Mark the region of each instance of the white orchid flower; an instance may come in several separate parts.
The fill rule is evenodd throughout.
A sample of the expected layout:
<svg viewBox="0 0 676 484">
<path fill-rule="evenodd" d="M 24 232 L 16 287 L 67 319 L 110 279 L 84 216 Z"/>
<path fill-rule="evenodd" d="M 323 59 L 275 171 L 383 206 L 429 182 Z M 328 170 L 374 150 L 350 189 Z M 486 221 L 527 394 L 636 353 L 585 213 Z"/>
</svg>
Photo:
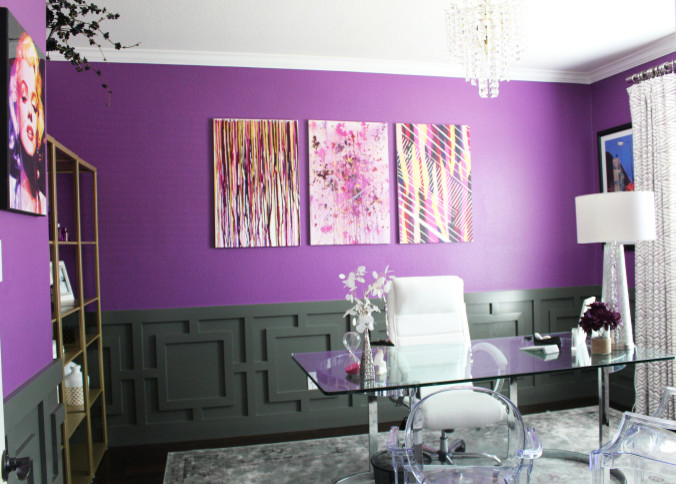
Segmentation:
<svg viewBox="0 0 676 484">
<path fill-rule="evenodd" d="M 372 313 L 376 312 L 380 313 L 381 309 L 371 301 L 370 297 L 381 299 L 385 302 L 385 297 L 391 288 L 391 277 L 388 265 L 383 273 L 372 272 L 373 282 L 364 288 L 365 282 L 366 267 L 360 264 L 354 272 L 351 272 L 347 275 L 340 273 L 339 278 L 343 281 L 344 287 L 350 290 L 346 296 L 345 299 L 354 305 L 346 311 L 344 317 L 351 316 L 352 322 L 358 332 L 362 333 L 367 330 L 374 330 L 374 319 Z M 361 298 L 357 296 L 358 285 L 364 289 Z"/>
</svg>

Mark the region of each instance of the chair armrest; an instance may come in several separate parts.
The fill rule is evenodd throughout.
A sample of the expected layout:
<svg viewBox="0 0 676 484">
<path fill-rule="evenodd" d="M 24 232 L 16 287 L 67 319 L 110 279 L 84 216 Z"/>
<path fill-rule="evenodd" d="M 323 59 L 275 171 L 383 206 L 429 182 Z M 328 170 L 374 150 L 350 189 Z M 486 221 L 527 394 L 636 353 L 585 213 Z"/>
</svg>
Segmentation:
<svg viewBox="0 0 676 484">
<path fill-rule="evenodd" d="M 542 444 L 539 437 L 534 429 L 530 427 L 526 429 L 526 435 L 528 439 L 528 446 L 521 450 L 517 451 L 517 457 L 524 459 L 534 459 L 539 458 L 542 454 Z"/>
</svg>

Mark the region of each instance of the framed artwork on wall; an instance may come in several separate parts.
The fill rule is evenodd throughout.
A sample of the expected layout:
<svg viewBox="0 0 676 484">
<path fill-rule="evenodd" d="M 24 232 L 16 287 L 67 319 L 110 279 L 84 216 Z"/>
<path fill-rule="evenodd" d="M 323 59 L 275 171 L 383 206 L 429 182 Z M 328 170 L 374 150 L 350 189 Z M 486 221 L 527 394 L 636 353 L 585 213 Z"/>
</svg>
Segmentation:
<svg viewBox="0 0 676 484">
<path fill-rule="evenodd" d="M 396 144 L 399 220 L 399 242 L 403 244 L 428 243 L 468 242 L 473 241 L 472 194 L 472 178 L 469 129 L 469 125 L 396 123 Z"/>
<path fill-rule="evenodd" d="M 30 36 L 16 20 L 7 8 L 0 8 L 0 77 L 2 81 L 0 102 L 4 103 L 6 116 L 0 117 L 0 142 L 5 148 L 0 156 L 0 208 L 35 215 L 47 215 L 46 182 L 46 160 L 44 92 L 45 80 L 45 57 Z"/>
<path fill-rule="evenodd" d="M 300 223 L 297 121 L 275 120 L 213 119 L 214 146 L 215 248 L 300 246 Z"/>
<path fill-rule="evenodd" d="M 633 131 L 630 123 L 613 128 L 598 132 L 599 158 L 601 192 L 628 191 L 634 191 L 634 169 L 633 146 Z"/>
<path fill-rule="evenodd" d="M 387 123 L 371 122 L 327 121 L 309 120 L 308 125 L 310 175 L 310 245 L 388 244 L 390 239 L 389 168 Z"/>
</svg>

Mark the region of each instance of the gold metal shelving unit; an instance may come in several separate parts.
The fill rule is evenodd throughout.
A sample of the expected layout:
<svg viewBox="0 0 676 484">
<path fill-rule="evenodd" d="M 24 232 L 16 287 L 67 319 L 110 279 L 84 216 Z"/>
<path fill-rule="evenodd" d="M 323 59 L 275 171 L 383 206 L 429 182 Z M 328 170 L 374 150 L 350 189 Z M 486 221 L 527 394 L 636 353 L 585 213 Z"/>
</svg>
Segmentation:
<svg viewBox="0 0 676 484">
<path fill-rule="evenodd" d="M 87 483 L 91 482 L 107 448 L 107 437 L 102 346 L 98 235 L 97 172 L 95 168 L 47 134 L 49 195 L 50 199 L 50 259 L 52 263 L 52 315 L 53 337 L 56 342 L 57 357 L 62 359 L 64 366 L 73 361 L 82 367 L 84 406 L 66 406 L 66 417 L 63 429 L 64 482 L 68 484 Z M 59 261 L 65 261 L 75 301 L 73 306 L 62 307 Z M 68 240 L 59 240 L 59 224 L 67 225 L 72 231 Z M 65 402 L 65 381 L 59 385 L 60 402 Z M 90 388 L 90 380 L 96 387 Z"/>
</svg>

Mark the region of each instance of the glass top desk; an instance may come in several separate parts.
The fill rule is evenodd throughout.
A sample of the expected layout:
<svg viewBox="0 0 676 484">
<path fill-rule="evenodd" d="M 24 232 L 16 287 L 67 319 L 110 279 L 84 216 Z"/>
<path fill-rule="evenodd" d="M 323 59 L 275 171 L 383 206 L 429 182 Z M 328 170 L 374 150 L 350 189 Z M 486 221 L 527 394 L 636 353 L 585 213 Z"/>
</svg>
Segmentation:
<svg viewBox="0 0 676 484">
<path fill-rule="evenodd" d="M 509 398 L 517 405 L 517 377 L 541 374 L 563 372 L 585 367 L 598 369 L 599 423 L 599 447 L 604 441 L 604 430 L 608 425 L 607 414 L 609 407 L 609 374 L 631 364 L 673 359 L 674 356 L 643 348 L 636 347 L 631 350 L 614 352 L 608 355 L 578 355 L 571 350 L 571 333 L 551 334 L 561 339 L 561 347 L 558 353 L 547 355 L 521 350 L 533 346 L 532 338 L 523 336 L 474 340 L 468 344 L 427 345 L 423 347 L 384 347 L 387 373 L 377 376 L 374 381 L 361 382 L 358 375 L 349 377 L 345 371 L 350 357 L 346 350 L 299 353 L 293 353 L 292 358 L 325 395 L 364 393 L 367 397 L 369 417 L 369 456 L 377 453 L 377 397 L 412 394 L 421 387 L 436 385 L 479 382 L 503 378 L 509 380 L 510 391 Z"/>
</svg>

